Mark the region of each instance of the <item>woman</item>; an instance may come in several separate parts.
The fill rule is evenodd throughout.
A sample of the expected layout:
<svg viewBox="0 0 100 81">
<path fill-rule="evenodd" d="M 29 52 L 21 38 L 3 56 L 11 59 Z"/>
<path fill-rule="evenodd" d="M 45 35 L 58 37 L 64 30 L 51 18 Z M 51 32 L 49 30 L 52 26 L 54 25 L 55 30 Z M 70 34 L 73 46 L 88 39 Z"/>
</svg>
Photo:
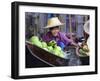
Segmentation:
<svg viewBox="0 0 100 81">
<path fill-rule="evenodd" d="M 49 32 L 48 32 L 45 34 L 44 34 L 42 38 L 43 38 L 43 41 L 47 42 L 47 43 L 53 40 L 55 40 L 56 41 L 58 46 L 60 46 L 63 50 L 65 46 L 71 45 L 78 46 L 73 40 L 67 38 L 66 34 L 61 32 L 60 31 L 59 26 L 64 25 L 64 23 L 61 23 L 58 18 L 59 17 L 53 17 L 49 19 L 48 22 L 47 26 L 43 28 L 48 29 L 49 27 Z"/>
</svg>

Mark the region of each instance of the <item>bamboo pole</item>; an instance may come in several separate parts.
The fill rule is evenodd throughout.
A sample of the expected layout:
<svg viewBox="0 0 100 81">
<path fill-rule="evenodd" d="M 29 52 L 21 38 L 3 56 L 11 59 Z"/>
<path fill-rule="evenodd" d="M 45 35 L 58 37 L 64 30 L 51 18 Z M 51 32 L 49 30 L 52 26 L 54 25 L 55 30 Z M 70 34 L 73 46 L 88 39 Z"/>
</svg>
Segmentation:
<svg viewBox="0 0 100 81">
<path fill-rule="evenodd" d="M 76 27 L 76 32 L 77 34 L 78 26 L 78 19 L 79 18 L 75 17 L 76 22 L 75 20 L 76 25 L 75 23 Z"/>
<path fill-rule="evenodd" d="M 84 37 L 86 41 L 87 37 L 87 36 L 85 32 Z M 85 16 L 85 20 L 84 23 L 85 21 L 84 25 L 85 24 L 87 20 L 87 16 Z"/>
<path fill-rule="evenodd" d="M 69 27 L 70 37 L 72 40 L 72 26 L 71 15 L 69 15 Z"/>
</svg>

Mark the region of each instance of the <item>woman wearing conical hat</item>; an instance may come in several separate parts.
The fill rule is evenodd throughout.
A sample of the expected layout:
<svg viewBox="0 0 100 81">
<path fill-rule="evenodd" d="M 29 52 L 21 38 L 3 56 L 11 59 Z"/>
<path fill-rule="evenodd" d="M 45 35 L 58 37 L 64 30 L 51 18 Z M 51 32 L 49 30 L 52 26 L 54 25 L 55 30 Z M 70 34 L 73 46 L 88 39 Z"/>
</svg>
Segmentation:
<svg viewBox="0 0 100 81">
<path fill-rule="evenodd" d="M 61 23 L 59 19 L 57 18 L 59 17 L 53 17 L 49 19 L 48 18 L 48 22 L 46 27 L 43 28 L 45 29 L 49 29 L 49 33 L 48 31 L 45 35 L 43 35 L 42 39 L 43 37 L 43 41 L 48 42 L 52 41 L 50 40 L 55 40 L 57 42 L 58 46 L 60 46 L 62 48 L 66 47 L 65 46 L 65 45 L 69 45 L 70 44 L 76 46 L 78 45 L 72 40 L 67 38 L 65 34 L 61 32 L 60 31 L 59 26 L 65 25 L 63 24 L 65 23 Z"/>
<path fill-rule="evenodd" d="M 84 34 L 86 41 L 86 46 L 85 46 L 89 51 L 90 48 L 90 33 L 89 35 L 90 31 L 89 33 L 90 27 L 90 21 L 89 20 L 85 22 L 84 27 Z M 89 52 L 87 53 L 89 56 Z"/>
<path fill-rule="evenodd" d="M 89 56 L 90 49 L 89 51 L 90 47 L 90 36 L 89 38 L 90 34 L 89 36 L 90 25 L 90 21 L 88 20 L 87 20 L 84 25 L 83 27 L 84 31 L 84 37 L 85 39 L 82 43 L 76 50 L 77 55 L 80 55 L 84 53 L 85 55 Z"/>
</svg>

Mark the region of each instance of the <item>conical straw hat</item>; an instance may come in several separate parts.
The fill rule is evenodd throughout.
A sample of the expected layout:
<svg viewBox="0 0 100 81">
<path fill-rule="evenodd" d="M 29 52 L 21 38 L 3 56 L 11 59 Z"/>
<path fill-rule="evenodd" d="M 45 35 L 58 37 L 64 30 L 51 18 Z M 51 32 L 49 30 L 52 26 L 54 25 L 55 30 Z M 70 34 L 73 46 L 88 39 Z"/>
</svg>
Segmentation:
<svg viewBox="0 0 100 81">
<path fill-rule="evenodd" d="M 84 26 L 84 30 L 88 35 L 89 33 L 90 28 L 90 24 L 89 20 L 85 22 Z"/>
<path fill-rule="evenodd" d="M 61 23 L 59 19 L 57 18 L 59 17 L 53 17 L 49 19 L 48 18 L 47 26 L 43 28 L 52 28 L 52 27 L 64 25 L 64 23 Z"/>
</svg>

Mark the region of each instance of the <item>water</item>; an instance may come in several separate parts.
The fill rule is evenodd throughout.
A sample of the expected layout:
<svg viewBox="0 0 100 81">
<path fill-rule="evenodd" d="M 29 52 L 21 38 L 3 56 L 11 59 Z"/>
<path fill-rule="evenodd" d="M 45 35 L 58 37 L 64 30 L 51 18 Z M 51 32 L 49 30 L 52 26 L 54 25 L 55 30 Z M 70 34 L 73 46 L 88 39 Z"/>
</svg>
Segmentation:
<svg viewBox="0 0 100 81">
<path fill-rule="evenodd" d="M 68 66 L 76 66 L 81 65 L 81 62 L 79 58 L 76 54 L 76 50 L 74 49 L 69 49 L 69 50 L 64 52 L 65 58 L 65 59 L 69 59 Z"/>
</svg>

